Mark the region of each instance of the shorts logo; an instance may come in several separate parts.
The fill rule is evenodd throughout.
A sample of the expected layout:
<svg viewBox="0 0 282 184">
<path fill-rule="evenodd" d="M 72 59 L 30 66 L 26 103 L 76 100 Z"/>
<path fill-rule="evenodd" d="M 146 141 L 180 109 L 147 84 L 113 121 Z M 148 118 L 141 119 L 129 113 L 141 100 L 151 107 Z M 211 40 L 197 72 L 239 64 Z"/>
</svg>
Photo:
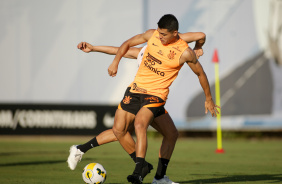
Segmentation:
<svg viewBox="0 0 282 184">
<path fill-rule="evenodd" d="M 144 99 L 147 100 L 149 100 L 151 104 L 152 103 L 158 103 L 159 101 L 158 97 L 150 96 L 152 97 L 148 97 Z"/>
<path fill-rule="evenodd" d="M 170 60 L 174 59 L 174 56 L 177 54 L 175 52 L 170 50 L 170 53 L 167 55 Z"/>
<path fill-rule="evenodd" d="M 129 96 L 125 96 L 123 100 L 124 105 L 125 104 L 129 104 L 131 99 L 133 99 Z"/>
</svg>

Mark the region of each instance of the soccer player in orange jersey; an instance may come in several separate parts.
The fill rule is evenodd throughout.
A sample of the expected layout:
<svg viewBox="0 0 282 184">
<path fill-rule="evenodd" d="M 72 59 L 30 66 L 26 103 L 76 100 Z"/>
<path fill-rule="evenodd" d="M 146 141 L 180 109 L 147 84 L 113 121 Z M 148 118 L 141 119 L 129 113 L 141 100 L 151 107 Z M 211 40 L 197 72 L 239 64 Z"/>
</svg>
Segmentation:
<svg viewBox="0 0 282 184">
<path fill-rule="evenodd" d="M 154 128 L 164 136 L 163 142 L 159 152 L 160 158 L 170 159 L 172 153 L 178 136 L 178 133 L 172 120 L 168 113 L 163 109 L 162 114 L 155 118 L 151 125 Z M 103 132 L 96 137 L 92 139 L 86 143 L 81 145 L 71 147 L 71 153 L 68 160 L 69 167 L 73 170 L 76 166 L 82 155 L 90 149 L 110 142 L 117 141 L 116 137 L 111 129 L 110 129 Z M 106 46 L 94 46 L 86 42 L 82 42 L 78 44 L 77 48 L 87 53 L 90 52 L 102 52 L 108 54 L 116 54 L 118 50 L 118 47 Z M 189 33 L 179 34 L 185 41 L 189 43 L 195 41 L 196 41 L 196 45 L 203 45 L 205 41 L 205 34 L 201 32 L 197 32 L 193 33 Z M 142 48 L 137 48 L 133 47 L 128 50 L 129 51 L 123 56 L 127 58 L 137 59 L 138 65 L 140 65 L 146 46 Z M 150 171 L 153 167 L 148 163 L 146 163 L 142 171 L 143 172 L 142 177 L 145 177 Z M 131 148 L 126 150 L 131 157 L 135 160 L 136 159 L 135 152 L 135 144 Z M 202 49 L 199 49 L 198 55 L 201 56 L 203 53 Z M 164 170 L 162 178 L 169 179 L 165 175 L 165 170 Z M 166 129 L 163 129 L 165 124 Z M 131 132 L 133 130 L 131 127 Z"/>
<path fill-rule="evenodd" d="M 205 104 L 206 114 L 209 110 L 213 116 L 216 116 L 218 106 L 214 104 L 211 94 L 208 80 L 204 71 L 196 56 L 197 48 L 191 49 L 184 40 L 181 39 L 178 33 L 178 22 L 175 16 L 169 14 L 164 16 L 158 21 L 158 30 L 148 30 L 144 33 L 135 36 L 124 42 L 119 49 L 112 63 L 108 69 L 109 76 L 116 76 L 120 60 L 127 52 L 129 48 L 147 42 L 147 47 L 144 54 L 143 59 L 130 89 L 126 94 L 131 98 L 130 103 L 121 102 L 115 116 L 113 131 L 120 143 L 125 148 L 130 142 L 125 131 L 130 124 L 134 121 L 135 131 L 137 139 L 136 146 L 136 166 L 132 174 L 127 177 L 128 181 L 134 184 L 141 184 L 143 179 L 141 175 L 143 164 L 144 166 L 147 147 L 147 129 L 149 125 L 154 118 L 163 107 L 167 98 L 169 91 L 169 87 L 175 79 L 184 63 L 186 63 L 198 77 L 206 97 Z M 152 184 L 165 183 L 175 183 L 156 175 Z M 160 158 L 159 163 L 161 170 L 166 169 L 169 159 Z"/>
</svg>

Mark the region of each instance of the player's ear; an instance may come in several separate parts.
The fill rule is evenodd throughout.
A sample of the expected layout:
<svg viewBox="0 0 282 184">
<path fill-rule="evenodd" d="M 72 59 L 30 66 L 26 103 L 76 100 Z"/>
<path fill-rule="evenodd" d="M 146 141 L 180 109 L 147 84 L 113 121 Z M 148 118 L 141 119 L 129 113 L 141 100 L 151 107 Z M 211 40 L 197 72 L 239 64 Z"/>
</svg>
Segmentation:
<svg viewBox="0 0 282 184">
<path fill-rule="evenodd" d="M 178 33 L 178 31 L 176 30 L 174 31 L 173 32 L 173 36 L 175 36 L 176 37 Z"/>
</svg>

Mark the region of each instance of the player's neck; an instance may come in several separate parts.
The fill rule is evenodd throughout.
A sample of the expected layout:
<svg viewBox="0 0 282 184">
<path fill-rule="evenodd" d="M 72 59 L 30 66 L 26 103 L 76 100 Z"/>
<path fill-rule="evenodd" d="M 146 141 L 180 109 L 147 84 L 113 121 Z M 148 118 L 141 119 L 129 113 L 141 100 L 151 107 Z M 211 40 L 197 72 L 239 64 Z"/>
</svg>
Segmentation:
<svg viewBox="0 0 282 184">
<path fill-rule="evenodd" d="M 177 35 L 176 37 L 172 39 L 172 41 L 167 44 L 167 45 L 176 43 L 180 38 L 178 34 Z"/>
</svg>

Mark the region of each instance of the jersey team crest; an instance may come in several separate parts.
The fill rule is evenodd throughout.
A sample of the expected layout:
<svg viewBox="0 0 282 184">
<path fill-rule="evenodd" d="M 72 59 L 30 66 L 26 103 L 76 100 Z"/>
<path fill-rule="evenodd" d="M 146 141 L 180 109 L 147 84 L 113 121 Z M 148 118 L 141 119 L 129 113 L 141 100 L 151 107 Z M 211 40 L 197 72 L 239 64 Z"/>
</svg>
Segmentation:
<svg viewBox="0 0 282 184">
<path fill-rule="evenodd" d="M 173 60 L 175 55 L 177 54 L 175 52 L 170 50 L 170 53 L 167 55 L 170 60 Z"/>
</svg>

